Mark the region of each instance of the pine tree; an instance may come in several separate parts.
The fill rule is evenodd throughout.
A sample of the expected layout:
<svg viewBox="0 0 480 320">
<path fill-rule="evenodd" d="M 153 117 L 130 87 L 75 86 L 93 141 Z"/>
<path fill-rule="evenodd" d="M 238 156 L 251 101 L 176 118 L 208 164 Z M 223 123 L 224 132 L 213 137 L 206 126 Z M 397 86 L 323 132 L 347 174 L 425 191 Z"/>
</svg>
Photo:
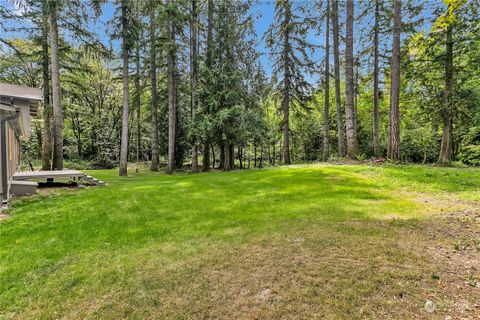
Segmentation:
<svg viewBox="0 0 480 320">
<path fill-rule="evenodd" d="M 211 69 L 213 64 L 213 36 L 214 4 L 214 0 L 207 0 L 207 28 L 206 51 L 206 56 L 205 67 L 207 75 Z M 209 141 L 209 137 L 205 137 L 203 148 L 203 158 L 202 171 L 206 172 L 210 170 L 210 151 L 211 141 Z M 205 106 L 203 113 L 204 115 L 208 115 L 209 111 L 213 107 L 209 106 Z M 206 76 L 204 80 L 206 81 L 205 86 L 209 86 L 211 84 L 209 81 L 210 77 Z M 203 103 L 209 105 L 211 99 L 204 99 Z M 215 158 L 213 156 L 213 160 L 215 163 Z M 213 144 L 212 149 L 213 151 Z M 205 91 L 208 92 L 208 90 Z"/>
<path fill-rule="evenodd" d="M 389 126 L 389 140 L 387 157 L 391 160 L 396 161 L 400 160 L 400 120 L 399 116 L 400 82 L 400 43 L 401 21 L 401 0 L 394 0 L 393 10 L 394 16 L 393 41 L 392 48 L 391 73 L 390 109 Z"/>
<path fill-rule="evenodd" d="M 353 34 L 354 12 L 354 0 L 346 0 L 346 6 L 347 10 L 346 17 L 346 42 L 345 51 L 346 69 L 345 74 L 346 78 L 345 83 L 345 101 L 346 117 L 347 139 L 347 156 L 353 160 L 358 152 L 358 146 L 356 122 L 356 116 L 354 102 L 354 73 L 353 69 L 354 65 L 353 50 Z"/>
<path fill-rule="evenodd" d="M 158 171 L 159 156 L 158 141 L 158 128 L 157 111 L 158 107 L 157 86 L 157 67 L 156 62 L 157 58 L 156 49 L 156 27 L 155 0 L 150 0 L 149 14 L 150 42 L 150 71 L 151 93 L 151 158 L 150 171 Z"/>
<path fill-rule="evenodd" d="M 89 18 L 88 11 L 92 10 L 96 18 L 100 13 L 99 2 L 94 0 L 86 1 L 73 0 L 66 2 L 47 0 L 43 1 L 27 0 L 18 0 L 14 3 L 22 9 L 20 15 L 4 15 L 9 19 L 27 19 L 32 22 L 32 26 L 18 28 L 29 34 L 35 34 L 40 33 L 42 48 L 43 84 L 44 108 L 44 125 L 42 139 L 42 170 L 63 170 L 63 129 L 64 123 L 62 101 L 62 92 L 60 76 L 61 61 L 60 50 L 60 43 L 64 42 L 59 31 L 60 28 L 67 30 L 74 39 L 89 44 L 93 47 L 99 46 L 95 36 L 87 30 L 86 25 Z M 15 50 L 9 41 L 0 39 L 5 44 Z"/>
<path fill-rule="evenodd" d="M 450 109 L 453 86 L 453 47 L 452 26 L 450 25 L 446 27 L 445 56 L 445 84 L 443 108 L 441 113 L 443 122 L 442 139 L 438 163 L 443 164 L 450 164 L 453 159 L 453 123 Z"/>
<path fill-rule="evenodd" d="M 52 1 L 49 4 L 49 23 L 50 29 L 49 36 L 50 40 L 51 56 L 52 84 L 52 94 L 53 116 L 53 159 L 52 166 L 53 170 L 63 170 L 63 121 L 61 101 L 61 90 L 59 64 L 58 34 L 57 17 L 58 6 L 56 2 Z"/>
<path fill-rule="evenodd" d="M 140 76 L 141 71 L 140 58 L 140 45 L 138 42 L 135 47 L 135 73 L 136 71 L 135 78 L 135 106 L 136 118 L 135 116 L 136 124 L 136 161 L 139 162 L 143 160 L 142 152 L 141 135 L 142 122 L 141 115 L 141 100 L 142 90 L 140 81 L 141 75 Z"/>
<path fill-rule="evenodd" d="M 313 46 L 306 41 L 305 37 L 310 26 L 307 19 L 296 14 L 290 0 L 277 0 L 275 6 L 275 22 L 272 24 L 267 32 L 267 45 L 271 50 L 271 56 L 274 62 L 273 73 L 278 82 L 275 85 L 276 92 L 281 94 L 282 98 L 283 126 L 283 158 L 285 164 L 291 164 L 290 143 L 290 132 L 289 119 L 291 106 L 292 102 L 304 106 L 306 97 L 310 87 L 304 76 L 304 73 L 311 70 L 313 63 L 306 51 L 309 49 L 313 50 Z M 298 10 L 303 10 L 300 3 L 295 3 Z"/>
<path fill-rule="evenodd" d="M 52 109 L 50 95 L 50 72 L 48 36 L 49 34 L 48 9 L 48 5 L 45 0 L 42 5 L 42 58 L 43 99 L 43 124 L 42 147 L 42 170 L 47 171 L 52 169 L 52 134 L 51 130 L 52 114 Z"/>
<path fill-rule="evenodd" d="M 373 56 L 374 63 L 373 78 L 374 82 L 373 86 L 373 141 L 374 157 L 381 157 L 380 143 L 379 134 L 379 38 L 380 0 L 375 0 L 374 17 L 374 38 L 373 42 L 374 52 L 374 58 Z"/>
<path fill-rule="evenodd" d="M 453 82 L 454 72 L 453 58 L 454 42 L 453 36 L 456 19 L 455 12 L 462 6 L 461 2 L 453 1 L 448 1 L 447 10 L 445 14 L 441 15 L 440 20 L 443 21 L 443 26 L 445 38 L 445 45 L 444 74 L 445 80 L 443 96 L 443 102 L 441 112 L 441 116 L 443 123 L 441 147 L 438 162 L 440 164 L 450 164 L 453 160 L 453 116 L 454 110 L 453 106 L 454 86 Z M 438 19 L 436 24 L 439 24 Z"/>
<path fill-rule="evenodd" d="M 191 10 L 190 33 L 190 75 L 191 87 L 190 85 L 191 93 L 191 115 L 192 127 L 195 128 L 196 120 L 195 120 L 197 109 L 197 94 L 198 72 L 197 51 L 198 53 L 198 11 L 197 0 L 191 0 Z M 198 173 L 198 147 L 197 142 L 196 133 L 193 133 L 192 154 L 191 173 Z"/>
<path fill-rule="evenodd" d="M 330 79 L 330 57 L 329 53 L 330 47 L 329 41 L 330 33 L 330 0 L 327 0 L 326 16 L 325 53 L 325 94 L 323 128 L 323 161 L 327 161 L 329 157 L 329 108 L 330 98 L 329 94 L 330 86 L 329 87 Z"/>
<path fill-rule="evenodd" d="M 128 147 L 128 139 L 129 117 L 129 57 L 132 44 L 132 36 L 129 30 L 132 26 L 131 19 L 131 9 L 129 0 L 120 0 L 121 20 L 122 55 L 122 78 L 123 86 L 122 119 L 121 141 L 119 173 L 120 176 L 127 176 Z"/>
<path fill-rule="evenodd" d="M 170 174 L 173 173 L 175 165 L 175 147 L 177 107 L 176 78 L 176 37 L 174 15 L 174 4 L 169 0 L 167 3 L 167 35 L 166 37 L 168 42 L 167 47 L 167 80 L 168 102 L 168 146 L 167 165 L 166 172 Z"/>
<path fill-rule="evenodd" d="M 343 114 L 341 97 L 340 76 L 340 61 L 339 44 L 340 40 L 339 29 L 339 5 L 338 0 L 333 0 L 333 14 L 332 18 L 333 30 L 334 63 L 335 92 L 336 109 L 337 117 L 337 132 L 338 154 L 339 157 L 343 157 L 346 155 L 345 148 L 344 137 Z"/>
</svg>

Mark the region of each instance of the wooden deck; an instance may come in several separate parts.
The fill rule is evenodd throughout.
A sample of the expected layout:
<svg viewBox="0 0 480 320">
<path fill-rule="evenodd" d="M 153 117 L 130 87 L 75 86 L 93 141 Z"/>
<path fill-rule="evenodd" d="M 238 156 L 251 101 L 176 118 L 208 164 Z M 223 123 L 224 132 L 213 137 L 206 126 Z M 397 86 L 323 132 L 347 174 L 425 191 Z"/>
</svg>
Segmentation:
<svg viewBox="0 0 480 320">
<path fill-rule="evenodd" d="M 13 180 L 18 181 L 24 181 L 31 180 L 35 181 L 47 179 L 52 179 L 50 180 L 61 178 L 65 179 L 66 178 L 77 181 L 78 185 L 81 185 L 86 182 L 91 185 L 105 185 L 105 183 L 83 172 L 75 170 L 60 170 L 56 171 L 28 171 L 18 172 L 13 175 Z"/>
<path fill-rule="evenodd" d="M 81 178 L 86 177 L 85 173 L 75 170 L 59 170 L 57 171 L 28 171 L 18 172 L 14 174 L 13 179 L 16 180 L 30 180 L 43 179 L 66 178 Z"/>
</svg>

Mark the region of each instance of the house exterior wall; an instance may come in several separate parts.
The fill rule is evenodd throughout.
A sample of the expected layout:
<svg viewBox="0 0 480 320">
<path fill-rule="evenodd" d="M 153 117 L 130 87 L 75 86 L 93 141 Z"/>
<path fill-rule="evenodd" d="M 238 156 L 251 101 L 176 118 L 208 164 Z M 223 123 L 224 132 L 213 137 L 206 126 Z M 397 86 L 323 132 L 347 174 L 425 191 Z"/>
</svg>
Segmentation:
<svg viewBox="0 0 480 320">
<path fill-rule="evenodd" d="M 21 141 L 27 140 L 31 136 L 30 115 L 36 114 L 36 108 L 38 104 L 42 99 L 41 92 L 37 89 L 4 83 L 0 83 L 0 183 L 0 199 L 4 204 L 8 199 L 10 187 L 14 174 L 20 170 L 20 149 Z"/>
<path fill-rule="evenodd" d="M 21 138 L 26 136 L 24 130 L 24 119 L 23 115 L 26 113 L 28 117 L 28 108 L 21 107 L 22 111 L 17 119 L 6 120 L 2 114 L 4 124 L 0 128 L 0 136 L 1 148 L 5 150 L 6 156 L 4 157 L 0 157 L 0 182 L 6 177 L 7 185 L 5 189 L 3 183 L 0 183 L 0 199 L 4 200 L 8 198 L 8 192 L 15 173 L 20 170 L 20 156 Z M 3 168 L 2 158 L 4 158 L 6 164 L 5 171 Z M 18 132 L 18 127 L 22 128 L 22 132 Z"/>
<path fill-rule="evenodd" d="M 20 169 L 20 146 L 21 142 L 19 138 L 15 133 L 15 132 L 8 122 L 6 128 L 8 136 L 7 137 L 7 165 L 9 176 L 10 181 L 14 173 Z"/>
<path fill-rule="evenodd" d="M 1 147 L 6 148 L 6 178 L 8 182 L 8 189 L 9 189 L 13 176 L 20 168 L 20 146 L 21 142 L 15 131 L 8 121 L 5 124 L 4 130 L 0 130 L 0 139 L 1 141 L 1 136 L 5 136 L 6 145 Z M 3 200 L 4 196 L 4 193 L 6 193 L 8 199 L 8 190 L 4 190 L 3 186 L 0 182 L 0 193 Z M 0 170 L 0 174 L 3 178 L 3 170 Z M 2 160 L 0 156 L 0 169 L 2 164 Z"/>
<path fill-rule="evenodd" d="M 0 96 L 0 102 L 7 104 L 12 104 L 17 108 L 21 108 L 20 116 L 18 120 L 18 123 L 21 128 L 21 132 L 18 133 L 21 134 L 20 139 L 25 140 L 29 138 L 31 134 L 30 108 L 31 102 L 27 100 L 18 98 L 13 98 L 2 96 Z"/>
</svg>

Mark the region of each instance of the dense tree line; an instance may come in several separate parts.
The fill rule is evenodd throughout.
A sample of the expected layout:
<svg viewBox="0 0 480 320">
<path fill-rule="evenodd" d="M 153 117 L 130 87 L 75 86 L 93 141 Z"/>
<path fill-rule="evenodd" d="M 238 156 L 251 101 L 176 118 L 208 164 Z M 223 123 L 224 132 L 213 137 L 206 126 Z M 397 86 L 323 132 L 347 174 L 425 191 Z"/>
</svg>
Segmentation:
<svg viewBox="0 0 480 320">
<path fill-rule="evenodd" d="M 226 171 L 237 168 L 345 158 L 360 160 L 370 157 L 395 161 L 480 164 L 480 25 L 478 0 L 449 0 L 442 4 L 400 0 L 364 2 L 329 0 L 307 1 L 275 0 L 275 17 L 265 34 L 258 34 L 254 27 L 256 2 L 227 0 L 114 1 L 115 12 L 108 24 L 109 44 L 91 27 L 101 15 L 102 1 L 38 1 L 24 0 L 0 7 L 1 48 L 0 80 L 42 88 L 44 97 L 41 118 L 35 119 L 33 140 L 23 150 L 27 160 L 41 159 L 41 169 L 62 169 L 64 159 L 74 162 L 86 160 L 95 168 L 120 167 L 120 175 L 127 175 L 128 162 L 149 162 L 152 172 L 165 165 L 167 173 L 189 166 L 192 173 L 219 169 Z M 257 45 L 263 42 L 269 51 L 272 71 L 265 67 Z"/>
</svg>

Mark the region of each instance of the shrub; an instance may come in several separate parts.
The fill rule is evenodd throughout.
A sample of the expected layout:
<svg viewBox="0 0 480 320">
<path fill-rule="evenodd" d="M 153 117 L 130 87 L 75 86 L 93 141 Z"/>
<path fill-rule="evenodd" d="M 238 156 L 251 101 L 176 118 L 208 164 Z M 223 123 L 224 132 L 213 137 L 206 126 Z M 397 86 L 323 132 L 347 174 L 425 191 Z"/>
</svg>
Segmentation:
<svg viewBox="0 0 480 320">
<path fill-rule="evenodd" d="M 480 166 L 480 145 L 468 145 L 464 147 L 463 147 L 462 151 L 459 153 L 458 158 L 462 163 L 469 165 L 476 166 Z"/>
</svg>

